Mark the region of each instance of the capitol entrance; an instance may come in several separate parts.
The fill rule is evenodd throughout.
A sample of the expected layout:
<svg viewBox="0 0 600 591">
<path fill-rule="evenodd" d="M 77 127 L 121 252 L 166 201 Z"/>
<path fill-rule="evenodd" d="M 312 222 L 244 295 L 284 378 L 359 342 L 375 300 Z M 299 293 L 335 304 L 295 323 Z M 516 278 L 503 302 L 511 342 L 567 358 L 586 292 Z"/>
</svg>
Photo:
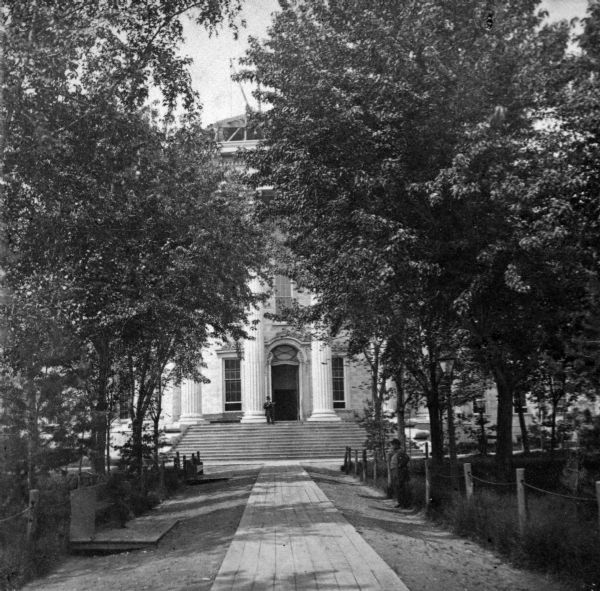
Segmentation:
<svg viewBox="0 0 600 591">
<path fill-rule="evenodd" d="M 299 372 L 298 351 L 293 347 L 289 345 L 280 345 L 273 350 L 273 355 L 271 365 L 271 394 L 274 405 L 274 415 L 275 421 L 294 421 L 299 420 Z"/>
<path fill-rule="evenodd" d="M 272 367 L 272 399 L 275 405 L 275 411 L 274 413 L 276 421 L 293 421 L 298 420 L 298 366 L 290 365 L 278 365 Z"/>
</svg>

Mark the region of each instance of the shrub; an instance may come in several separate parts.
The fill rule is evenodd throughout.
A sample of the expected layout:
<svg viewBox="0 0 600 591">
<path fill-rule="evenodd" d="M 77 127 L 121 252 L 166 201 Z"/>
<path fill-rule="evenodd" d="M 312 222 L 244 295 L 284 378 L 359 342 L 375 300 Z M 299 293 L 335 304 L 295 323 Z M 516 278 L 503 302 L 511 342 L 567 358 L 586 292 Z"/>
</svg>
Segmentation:
<svg viewBox="0 0 600 591">
<path fill-rule="evenodd" d="M 26 538 L 27 522 L 27 514 L 0 523 L 0 589 L 14 589 L 31 578 L 45 574 L 50 568 L 67 549 L 70 512 L 68 480 L 64 476 L 54 475 L 47 475 L 38 477 L 38 487 L 40 495 L 37 513 L 37 527 L 34 539 L 29 545 Z M 4 508 L 1 518 L 20 513 L 26 505 L 25 499 L 21 498 L 18 502 Z"/>
<path fill-rule="evenodd" d="M 584 588 L 589 589 L 600 587 L 600 535 L 597 530 L 597 522 L 595 514 L 592 521 L 582 520 L 575 504 L 571 502 L 541 497 L 531 504 L 530 516 L 521 543 L 522 550 L 527 565 L 559 574 L 565 574 L 581 581 Z"/>
</svg>

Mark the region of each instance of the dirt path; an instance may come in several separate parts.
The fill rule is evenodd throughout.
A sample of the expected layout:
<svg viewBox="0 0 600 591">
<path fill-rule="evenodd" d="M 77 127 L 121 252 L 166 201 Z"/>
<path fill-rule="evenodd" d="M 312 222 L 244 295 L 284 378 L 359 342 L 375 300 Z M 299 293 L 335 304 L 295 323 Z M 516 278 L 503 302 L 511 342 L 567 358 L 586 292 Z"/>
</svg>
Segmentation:
<svg viewBox="0 0 600 591">
<path fill-rule="evenodd" d="M 394 508 L 395 501 L 386 499 L 382 493 L 359 483 L 352 477 L 341 474 L 339 470 L 304 466 L 310 475 L 336 507 L 374 549 L 395 571 L 411 591 L 568 591 L 566 587 L 545 576 L 513 568 L 491 552 L 472 542 L 458 537 L 426 521 L 422 514 Z"/>
<path fill-rule="evenodd" d="M 70 556 L 49 576 L 29 584 L 25 589 L 29 591 L 128 591 L 132 590 L 181 591 L 209 591 L 237 528 L 260 466 L 218 472 L 213 470 L 210 476 L 221 476 L 227 479 L 189 488 L 178 498 L 169 502 L 166 509 L 182 521 L 162 539 L 157 548 L 118 554 L 95 556 Z M 430 524 L 418 513 L 393 509 L 393 501 L 385 499 L 381 493 L 363 485 L 331 466 L 306 464 L 305 468 L 326 495 L 382 558 L 393 568 L 412 591 L 566 591 L 563 587 L 543 576 L 514 569 L 488 551 L 473 543 L 455 536 Z"/>
<path fill-rule="evenodd" d="M 89 556 L 70 556 L 59 568 L 46 578 L 31 583 L 24 589 L 34 591 L 139 591 L 143 590 L 170 591 L 205 591 L 209 589 L 234 535 L 260 468 L 256 467 L 251 469 L 231 470 L 225 473 L 211 473 L 210 477 L 227 476 L 228 479 L 190 487 L 178 498 L 168 502 L 168 511 L 182 521 L 162 539 L 156 548 L 117 554 Z"/>
</svg>

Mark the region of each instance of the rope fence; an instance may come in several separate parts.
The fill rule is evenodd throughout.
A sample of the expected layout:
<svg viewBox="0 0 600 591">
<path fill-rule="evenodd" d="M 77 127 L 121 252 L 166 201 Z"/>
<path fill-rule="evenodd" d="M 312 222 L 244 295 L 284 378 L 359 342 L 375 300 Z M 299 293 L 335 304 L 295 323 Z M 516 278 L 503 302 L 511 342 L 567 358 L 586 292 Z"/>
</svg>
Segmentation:
<svg viewBox="0 0 600 591">
<path fill-rule="evenodd" d="M 23 515 L 29 511 L 29 507 L 26 507 L 24 510 L 16 514 L 0 519 L 0 523 L 3 523 L 11 520 Z"/>
<path fill-rule="evenodd" d="M 429 505 L 432 499 L 431 491 L 433 490 L 432 480 L 436 478 L 452 481 L 464 478 L 467 501 L 473 498 L 475 483 L 483 485 L 497 487 L 501 489 L 516 488 L 519 531 L 523 535 L 528 520 L 527 489 L 555 497 L 579 503 L 596 503 L 598 514 L 598 527 L 600 531 L 600 481 L 595 482 L 596 497 L 588 497 L 564 494 L 539 488 L 525 481 L 525 468 L 516 469 L 516 482 L 496 482 L 472 475 L 472 468 L 470 463 L 463 464 L 464 477 L 458 474 L 445 474 L 432 471 L 429 460 L 425 459 L 424 463 L 425 471 L 425 506 Z M 367 450 L 363 448 L 360 454 L 361 463 L 359 460 L 359 450 L 347 447 L 345 452 L 343 469 L 348 475 L 353 467 L 354 475 L 364 481 L 368 480 L 367 458 Z M 377 482 L 377 458 L 373 454 L 373 482 Z M 387 472 L 387 483 L 391 483 L 389 466 L 386 460 Z"/>
<path fill-rule="evenodd" d="M 496 486 L 512 487 L 516 485 L 513 483 L 504 483 L 491 481 L 480 478 L 473 475 L 471 475 L 471 478 L 476 481 L 480 482 L 487 485 Z"/>
<path fill-rule="evenodd" d="M 566 495 L 559 493 L 542 489 L 530 484 L 524 482 L 523 486 L 530 489 L 557 497 L 578 502 L 587 502 L 596 503 L 598 499 L 590 497 L 581 497 Z"/>
<path fill-rule="evenodd" d="M 437 473 L 435 473 L 431 476 L 436 477 L 438 477 L 451 480 L 460 478 L 460 476 L 458 474 L 454 475 L 448 475 Z"/>
</svg>

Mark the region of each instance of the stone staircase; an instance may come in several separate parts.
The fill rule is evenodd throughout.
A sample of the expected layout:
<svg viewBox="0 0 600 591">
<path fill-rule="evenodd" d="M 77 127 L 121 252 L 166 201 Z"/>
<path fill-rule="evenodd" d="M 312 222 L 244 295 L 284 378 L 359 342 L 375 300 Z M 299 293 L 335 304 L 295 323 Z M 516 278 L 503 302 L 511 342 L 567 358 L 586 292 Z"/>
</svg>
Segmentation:
<svg viewBox="0 0 600 591">
<path fill-rule="evenodd" d="M 297 459 L 326 459 L 335 458 L 343 461 L 345 447 L 362 448 L 365 442 L 366 434 L 363 428 L 352 422 L 328 423 L 318 423 L 281 422 L 273 424 L 207 424 L 190 426 L 183 436 L 171 451 L 170 456 L 176 452 L 190 456 L 194 452 L 199 452 L 203 462 L 228 461 L 255 461 Z"/>
</svg>

